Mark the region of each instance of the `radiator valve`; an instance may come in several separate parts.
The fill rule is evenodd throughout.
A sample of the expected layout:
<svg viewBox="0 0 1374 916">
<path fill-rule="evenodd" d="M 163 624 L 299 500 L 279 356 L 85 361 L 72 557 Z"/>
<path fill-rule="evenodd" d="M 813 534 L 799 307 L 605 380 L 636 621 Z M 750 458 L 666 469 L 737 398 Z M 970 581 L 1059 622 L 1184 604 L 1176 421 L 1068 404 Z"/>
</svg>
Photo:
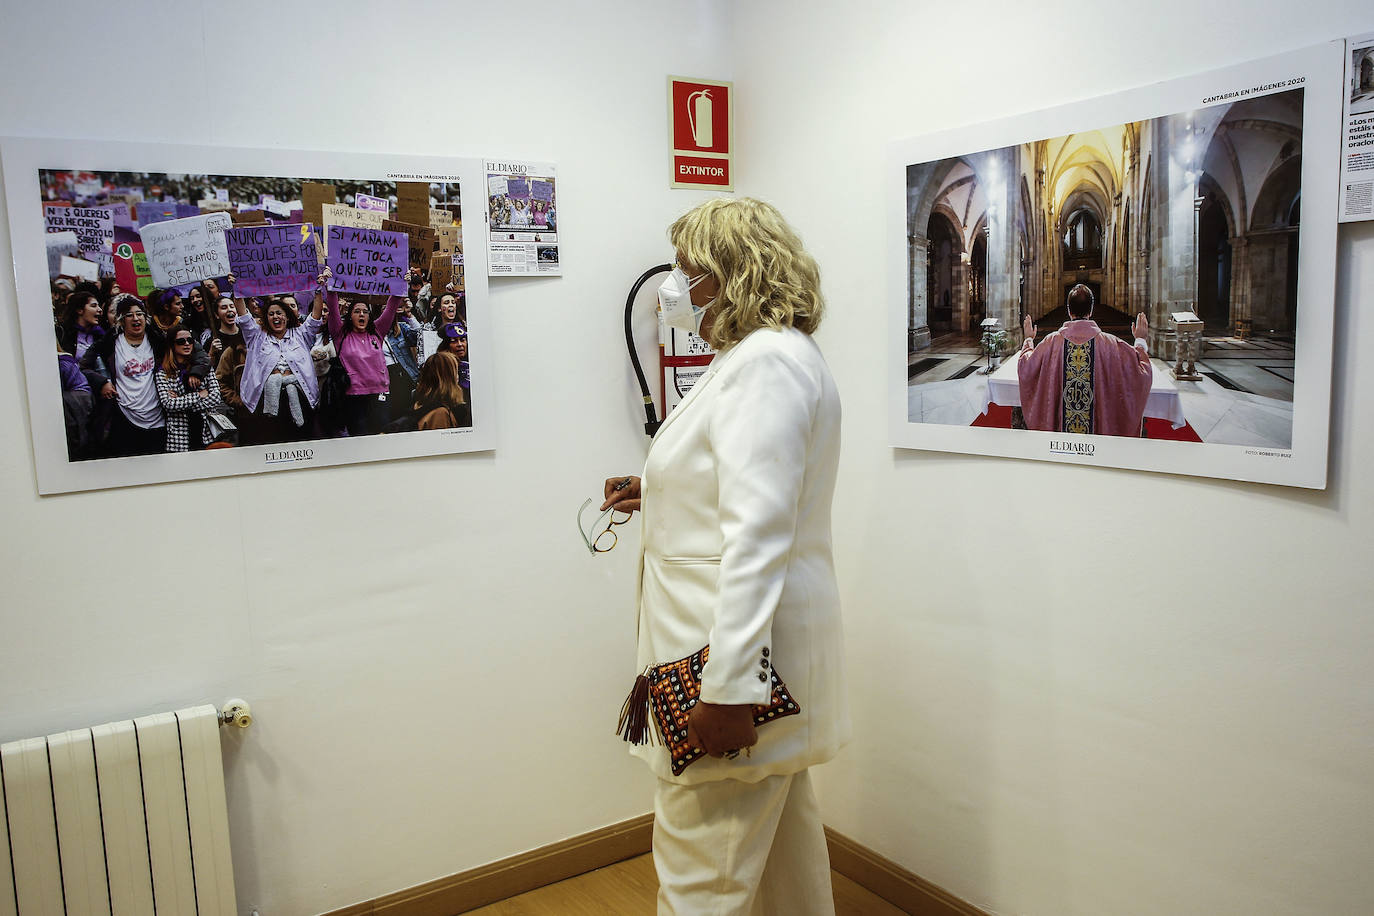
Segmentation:
<svg viewBox="0 0 1374 916">
<path fill-rule="evenodd" d="M 248 702 L 240 698 L 229 699 L 221 708 L 220 717 L 221 724 L 245 728 L 252 724 L 252 714 Z"/>
</svg>

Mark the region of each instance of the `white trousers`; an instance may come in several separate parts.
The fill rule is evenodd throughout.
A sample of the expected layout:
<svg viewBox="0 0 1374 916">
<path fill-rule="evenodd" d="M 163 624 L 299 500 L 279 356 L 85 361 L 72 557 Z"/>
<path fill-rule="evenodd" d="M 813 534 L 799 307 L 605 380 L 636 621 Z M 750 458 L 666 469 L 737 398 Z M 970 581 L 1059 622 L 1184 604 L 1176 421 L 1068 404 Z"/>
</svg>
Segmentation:
<svg viewBox="0 0 1374 916">
<path fill-rule="evenodd" d="M 655 801 L 653 856 L 659 883 L 658 916 L 834 916 L 834 907 L 828 853 L 819 811 L 806 769 L 796 774 L 772 776 L 754 784 L 726 779 L 687 787 L 659 780 Z"/>
</svg>

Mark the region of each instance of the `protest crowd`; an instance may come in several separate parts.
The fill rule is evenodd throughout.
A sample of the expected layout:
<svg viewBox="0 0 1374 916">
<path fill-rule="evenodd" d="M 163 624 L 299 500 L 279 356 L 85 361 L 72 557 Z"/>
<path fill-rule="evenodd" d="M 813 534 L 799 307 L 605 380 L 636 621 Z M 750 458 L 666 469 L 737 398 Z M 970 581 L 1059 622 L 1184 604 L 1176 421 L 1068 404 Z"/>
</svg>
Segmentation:
<svg viewBox="0 0 1374 916">
<path fill-rule="evenodd" d="M 45 172 L 41 173 L 47 233 L 50 288 L 69 460 L 84 460 L 472 426 L 466 315 L 456 194 L 439 184 L 437 207 L 429 183 L 314 182 L 234 176 Z"/>
<path fill-rule="evenodd" d="M 325 290 L 328 272 L 322 273 L 313 300 L 301 303 L 295 294 L 236 298 L 232 276 L 204 281 L 183 296 L 176 290 L 155 288 L 142 297 L 122 290 L 112 276 L 94 282 L 59 276 L 50 282 L 69 459 L 80 460 L 468 426 L 472 424 L 466 314 L 463 293 L 450 282 L 436 292 L 421 269 L 409 270 L 407 296 L 352 296 Z"/>
</svg>

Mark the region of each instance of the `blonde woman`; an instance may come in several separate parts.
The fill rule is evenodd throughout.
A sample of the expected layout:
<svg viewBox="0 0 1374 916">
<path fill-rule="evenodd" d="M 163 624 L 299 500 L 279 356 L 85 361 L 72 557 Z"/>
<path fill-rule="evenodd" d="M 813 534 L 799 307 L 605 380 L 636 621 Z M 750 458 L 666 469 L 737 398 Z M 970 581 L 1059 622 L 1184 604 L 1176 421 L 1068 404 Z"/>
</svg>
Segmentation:
<svg viewBox="0 0 1374 916">
<path fill-rule="evenodd" d="M 641 670 L 689 657 L 709 644 L 709 656 L 700 674 L 700 697 L 687 720 L 687 744 L 707 755 L 676 772 L 661 741 L 633 748 L 658 777 L 653 844 L 661 914 L 748 914 L 759 897 L 767 913 L 833 914 L 827 850 L 807 768 L 830 759 L 848 738 L 839 602 L 831 552 L 831 505 L 839 451 L 840 405 L 833 379 L 812 336 L 823 309 L 817 265 L 773 206 L 753 199 L 718 199 L 698 206 L 670 226 L 677 267 L 659 292 L 666 321 L 685 330 L 696 330 L 719 351 L 713 363 L 659 428 L 641 475 L 607 479 L 605 507 L 644 512 L 637 668 Z M 755 711 L 773 698 L 775 673 L 801 710 L 755 726 Z"/>
</svg>

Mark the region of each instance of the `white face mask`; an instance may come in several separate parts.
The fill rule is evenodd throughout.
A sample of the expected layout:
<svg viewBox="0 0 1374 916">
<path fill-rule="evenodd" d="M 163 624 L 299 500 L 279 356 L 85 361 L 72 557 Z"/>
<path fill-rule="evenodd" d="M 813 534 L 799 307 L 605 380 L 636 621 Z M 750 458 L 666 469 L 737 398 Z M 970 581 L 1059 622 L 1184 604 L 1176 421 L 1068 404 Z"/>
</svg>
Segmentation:
<svg viewBox="0 0 1374 916">
<path fill-rule="evenodd" d="M 691 302 L 690 290 L 708 275 L 704 273 L 690 280 L 681 268 L 675 268 L 658 290 L 658 296 L 665 324 L 669 327 L 678 329 L 695 334 L 699 334 L 704 313 L 714 299 L 702 306 L 696 306 Z"/>
</svg>

